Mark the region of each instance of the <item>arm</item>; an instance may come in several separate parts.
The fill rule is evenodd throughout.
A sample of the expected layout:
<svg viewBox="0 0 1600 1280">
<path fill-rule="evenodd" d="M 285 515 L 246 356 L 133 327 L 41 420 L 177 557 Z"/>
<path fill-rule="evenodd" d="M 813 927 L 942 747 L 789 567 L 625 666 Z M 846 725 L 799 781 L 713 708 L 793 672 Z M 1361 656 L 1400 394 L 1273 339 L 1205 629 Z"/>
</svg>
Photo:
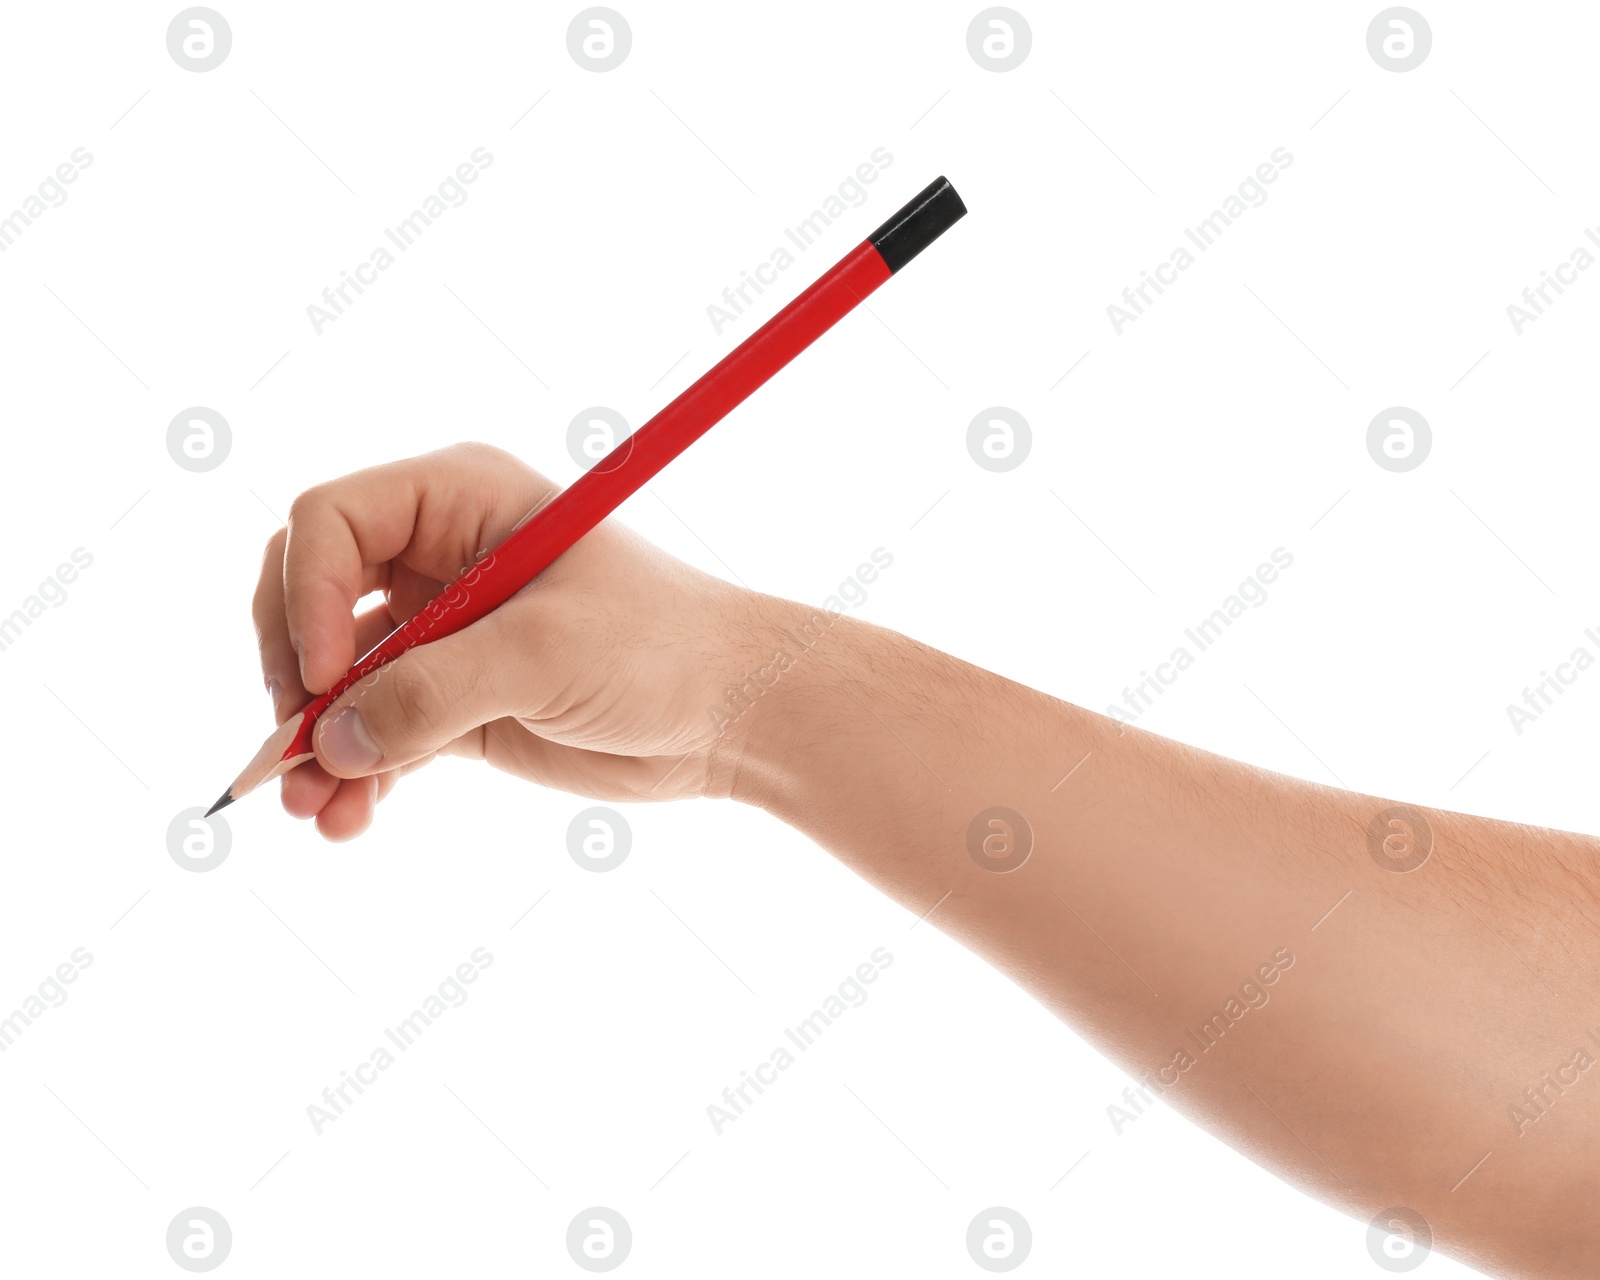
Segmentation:
<svg viewBox="0 0 1600 1280">
<path fill-rule="evenodd" d="M 1600 1234 L 1588 1210 L 1600 1188 L 1600 973 L 1595 840 L 1375 800 L 1270 774 L 1087 713 L 878 627 L 732 587 L 665 556 L 614 524 L 604 524 L 496 613 L 455 635 L 409 652 L 342 697 L 318 722 L 317 760 L 284 777 L 283 804 L 336 840 L 360 833 L 395 780 L 442 752 L 477 757 L 529 780 L 609 801 L 712 795 L 754 804 L 802 830 L 872 883 L 1006 972 L 1158 1095 L 1274 1171 L 1365 1220 L 1394 1205 L 1420 1212 L 1440 1246 L 1504 1275 L 1570 1277 L 1600 1271 Z M 507 455 L 475 445 L 360 473 L 307 492 L 270 545 L 254 607 L 264 669 L 280 723 L 550 493 L 552 486 Z M 387 603 L 356 618 L 356 596 L 377 588 Z"/>
<path fill-rule="evenodd" d="M 874 884 L 1006 972 L 1159 1096 L 1279 1175 L 1365 1220 L 1394 1205 L 1421 1212 L 1440 1246 L 1500 1275 L 1579 1276 L 1600 1270 L 1600 1237 L 1586 1208 L 1600 1189 L 1600 1070 L 1600 1019 L 1595 1005 L 1600 885 L 1594 839 L 1410 807 L 1273 775 L 1085 712 L 884 630 L 841 617 L 756 706 L 726 768 L 728 791 L 804 831 Z M 770 607 L 791 635 L 808 610 L 775 602 Z"/>
</svg>

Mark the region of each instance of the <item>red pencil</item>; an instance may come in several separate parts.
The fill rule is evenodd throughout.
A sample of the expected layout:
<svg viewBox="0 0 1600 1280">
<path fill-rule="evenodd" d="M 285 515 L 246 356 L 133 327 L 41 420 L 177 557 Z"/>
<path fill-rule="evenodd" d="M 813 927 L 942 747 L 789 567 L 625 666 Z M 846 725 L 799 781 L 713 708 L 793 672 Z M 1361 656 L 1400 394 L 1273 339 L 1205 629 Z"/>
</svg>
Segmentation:
<svg viewBox="0 0 1600 1280">
<path fill-rule="evenodd" d="M 317 719 L 345 690 L 414 646 L 445 637 L 482 618 L 519 591 L 672 460 L 816 340 L 967 212 L 947 178 L 939 177 L 782 310 L 569 487 L 531 514 L 505 539 L 363 657 L 338 682 L 270 736 L 261 749 L 207 813 L 214 813 L 267 781 L 313 757 L 312 734 Z"/>
</svg>

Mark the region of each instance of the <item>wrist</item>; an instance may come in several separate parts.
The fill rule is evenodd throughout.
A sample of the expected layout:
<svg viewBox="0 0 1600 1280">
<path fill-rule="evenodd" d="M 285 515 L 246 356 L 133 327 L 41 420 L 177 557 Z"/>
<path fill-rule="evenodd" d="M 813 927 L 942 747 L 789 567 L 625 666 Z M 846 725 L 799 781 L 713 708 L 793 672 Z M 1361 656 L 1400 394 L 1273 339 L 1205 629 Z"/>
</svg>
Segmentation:
<svg viewBox="0 0 1600 1280">
<path fill-rule="evenodd" d="M 743 685 L 737 711 L 721 723 L 710 753 L 708 793 L 772 811 L 779 798 L 803 790 L 811 770 L 811 746 L 829 741 L 825 726 L 838 720 L 858 679 L 863 639 L 868 635 L 887 635 L 843 615 L 775 597 L 760 596 L 750 618 L 749 630 L 764 661 Z"/>
</svg>

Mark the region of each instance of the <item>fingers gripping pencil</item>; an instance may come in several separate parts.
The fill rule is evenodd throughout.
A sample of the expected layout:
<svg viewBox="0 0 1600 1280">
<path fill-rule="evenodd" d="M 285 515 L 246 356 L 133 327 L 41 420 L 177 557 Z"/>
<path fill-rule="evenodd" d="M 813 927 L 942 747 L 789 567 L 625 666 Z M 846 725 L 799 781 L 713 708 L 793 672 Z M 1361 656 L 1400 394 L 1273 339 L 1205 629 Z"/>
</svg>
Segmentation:
<svg viewBox="0 0 1600 1280">
<path fill-rule="evenodd" d="M 278 728 L 208 811 L 207 816 L 314 756 L 312 735 L 318 718 L 345 691 L 409 649 L 451 635 L 483 617 L 517 593 L 671 461 L 815 341 L 966 213 L 965 206 L 947 178 L 939 177 L 784 308 L 569 487 L 527 517 L 505 540 L 449 584 L 414 616 L 398 626 L 327 691 Z"/>
</svg>

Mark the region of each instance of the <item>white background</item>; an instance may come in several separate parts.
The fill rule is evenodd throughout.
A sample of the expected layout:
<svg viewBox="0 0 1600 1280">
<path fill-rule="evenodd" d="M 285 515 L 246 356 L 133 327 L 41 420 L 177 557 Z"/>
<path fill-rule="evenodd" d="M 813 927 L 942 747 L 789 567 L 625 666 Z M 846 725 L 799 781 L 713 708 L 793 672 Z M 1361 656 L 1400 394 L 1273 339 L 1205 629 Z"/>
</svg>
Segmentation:
<svg viewBox="0 0 1600 1280">
<path fill-rule="evenodd" d="M 627 808 L 633 853 L 606 875 L 575 866 L 564 833 L 585 802 L 450 761 L 402 784 L 359 843 L 329 847 L 262 794 L 230 810 L 231 854 L 203 875 L 175 866 L 165 836 L 174 815 L 212 799 L 270 726 L 247 609 L 261 547 L 298 491 L 324 478 L 468 437 L 497 443 L 568 483 L 567 423 L 597 403 L 640 423 L 939 172 L 952 177 L 971 215 L 620 513 L 674 554 L 763 590 L 818 602 L 877 546 L 895 556 L 861 614 L 1060 697 L 1103 710 L 1280 545 L 1295 564 L 1140 722 L 1153 730 L 1288 773 L 1427 804 L 1593 831 L 1593 673 L 1519 736 L 1504 709 L 1600 622 L 1591 581 L 1595 271 L 1517 336 L 1505 310 L 1600 219 L 1590 5 L 1426 6 L 1434 48 L 1413 72 L 1383 70 L 1365 48 L 1377 3 L 1024 7 L 1033 50 L 1013 72 L 983 70 L 965 47 L 976 4 L 624 5 L 633 50 L 614 72 L 583 70 L 565 45 L 576 6 L 222 4 L 234 47 L 213 72 L 181 70 L 164 45 L 176 5 L 8 5 L 0 70 L 0 213 L 18 206 L 78 146 L 94 161 L 0 258 L 0 396 L 7 431 L 0 616 L 20 606 L 76 547 L 94 562 L 0 657 L 8 768 L 0 1012 L 17 1006 L 78 946 L 94 963 L 0 1058 L 0 1265 L 12 1275 L 179 1275 L 162 1242 L 180 1208 L 214 1207 L 235 1233 L 224 1275 L 578 1274 L 563 1244 L 574 1213 L 605 1204 L 630 1221 L 632 1275 L 977 1275 L 963 1238 L 979 1209 L 1012 1206 L 1034 1230 L 1024 1274 L 1377 1276 L 1361 1224 L 1292 1191 L 1163 1106 L 1116 1134 L 1105 1113 L 1128 1080 L 1006 980 L 760 813 L 709 803 Z M 705 1110 L 878 946 L 896 958 L 870 994 L 720 1137 Z M 422 1041 L 318 1137 L 305 1111 L 478 946 L 495 963 Z M 705 310 L 880 146 L 893 165 L 745 317 L 716 334 Z M 479 146 L 495 158 L 468 194 L 320 337 L 305 311 Z M 1105 310 L 1280 146 L 1294 164 L 1145 315 L 1117 335 Z M 1034 434 L 1024 465 L 995 475 L 967 455 L 967 423 L 991 404 L 1021 412 Z M 225 463 L 196 475 L 167 456 L 167 423 L 194 404 L 221 412 L 233 433 Z M 1367 423 L 1401 404 L 1432 424 L 1432 454 L 1402 475 L 1367 455 Z"/>
</svg>

